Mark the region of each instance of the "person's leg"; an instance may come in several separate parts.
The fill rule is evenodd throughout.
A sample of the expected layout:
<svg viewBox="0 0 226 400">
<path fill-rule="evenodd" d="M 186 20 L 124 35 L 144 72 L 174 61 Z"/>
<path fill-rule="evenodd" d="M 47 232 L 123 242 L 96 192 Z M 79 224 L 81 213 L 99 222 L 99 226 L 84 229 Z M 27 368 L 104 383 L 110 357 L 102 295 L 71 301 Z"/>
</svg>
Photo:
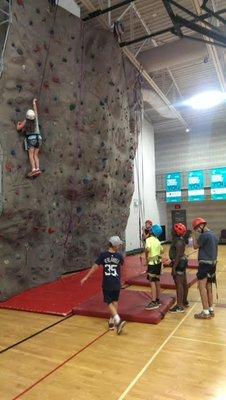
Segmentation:
<svg viewBox="0 0 226 400">
<path fill-rule="evenodd" d="M 30 148 L 28 151 L 29 162 L 30 164 L 31 171 L 35 171 L 36 168 L 34 156 L 34 148 Z"/>
<path fill-rule="evenodd" d="M 40 167 L 39 162 L 39 148 L 35 148 L 34 151 L 34 157 L 36 171 L 37 170 L 41 169 L 38 167 Z"/>
<path fill-rule="evenodd" d="M 203 308 L 203 310 L 207 310 L 209 309 L 209 305 L 207 293 L 207 278 L 205 278 L 203 279 L 198 281 L 198 286 L 200 294 L 202 304 Z"/>
<path fill-rule="evenodd" d="M 153 302 L 157 301 L 156 300 L 156 293 L 157 295 L 156 286 L 156 281 L 151 281 L 151 297 Z"/>
<path fill-rule="evenodd" d="M 209 308 L 213 308 L 213 296 L 212 287 L 212 283 L 207 281 L 206 288 L 207 292 L 208 304 Z"/>
<path fill-rule="evenodd" d="M 108 306 L 110 310 L 110 312 L 113 318 L 115 318 L 118 314 L 117 309 L 115 307 L 113 302 L 109 304 L 108 305 Z M 116 319 L 118 320 L 117 317 Z"/>
<path fill-rule="evenodd" d="M 159 301 L 160 300 L 161 288 L 160 284 L 160 280 L 157 280 L 156 283 L 156 300 Z"/>
<path fill-rule="evenodd" d="M 184 290 L 183 283 L 183 275 L 176 275 L 175 278 L 176 285 L 177 299 L 177 306 L 183 309 Z"/>
<path fill-rule="evenodd" d="M 188 293 L 188 289 L 187 278 L 186 271 L 183 276 L 183 304 L 184 306 L 188 305 L 188 299 L 187 301 Z"/>
<path fill-rule="evenodd" d="M 198 287 L 200 294 L 202 305 L 203 307 L 203 311 L 194 315 L 195 318 L 198 319 L 207 319 L 211 318 L 209 311 L 209 305 L 207 291 L 207 277 L 198 280 Z"/>
</svg>

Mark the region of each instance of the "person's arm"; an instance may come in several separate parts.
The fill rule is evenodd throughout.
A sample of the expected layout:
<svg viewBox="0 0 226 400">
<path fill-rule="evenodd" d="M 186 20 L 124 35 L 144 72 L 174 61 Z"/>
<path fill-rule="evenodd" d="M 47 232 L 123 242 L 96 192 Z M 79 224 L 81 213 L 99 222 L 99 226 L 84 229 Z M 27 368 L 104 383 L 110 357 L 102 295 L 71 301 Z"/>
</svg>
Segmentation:
<svg viewBox="0 0 226 400">
<path fill-rule="evenodd" d="M 173 263 L 172 269 L 172 273 L 174 274 L 179 263 L 184 254 L 184 244 L 180 241 L 179 240 L 176 244 L 176 255 L 175 259 Z"/>
<path fill-rule="evenodd" d="M 200 245 L 200 238 L 201 240 L 200 236 L 198 237 L 195 231 L 192 236 L 193 238 L 193 248 L 195 249 L 199 249 Z"/>
<path fill-rule="evenodd" d="M 37 119 L 38 117 L 37 104 L 37 100 L 38 99 L 34 98 L 33 103 L 33 107 L 36 117 Z"/>
<path fill-rule="evenodd" d="M 40 133 L 39 124 L 38 116 L 37 105 L 37 99 L 34 99 L 33 102 L 33 108 L 36 116 L 35 125 L 35 131 L 38 135 Z"/>
<path fill-rule="evenodd" d="M 81 285 L 83 285 L 96 270 L 98 269 L 99 265 L 95 264 L 93 264 L 93 265 L 89 271 L 81 281 Z"/>
<path fill-rule="evenodd" d="M 145 247 L 145 250 L 146 262 L 148 265 L 148 259 L 151 255 L 151 248 L 149 247 Z"/>
<path fill-rule="evenodd" d="M 23 132 L 24 128 L 25 128 L 26 120 L 25 120 L 21 122 L 19 121 L 18 120 L 17 127 L 16 128 L 18 132 Z"/>
</svg>

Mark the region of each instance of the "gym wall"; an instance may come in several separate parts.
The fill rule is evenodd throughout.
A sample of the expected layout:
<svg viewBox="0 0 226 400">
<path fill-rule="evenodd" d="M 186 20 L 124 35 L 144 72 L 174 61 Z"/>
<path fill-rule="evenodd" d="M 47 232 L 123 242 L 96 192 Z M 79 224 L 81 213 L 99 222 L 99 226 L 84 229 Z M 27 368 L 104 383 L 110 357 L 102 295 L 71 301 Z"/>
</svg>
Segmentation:
<svg viewBox="0 0 226 400">
<path fill-rule="evenodd" d="M 188 133 L 181 131 L 165 133 L 159 133 L 155 135 L 156 167 L 156 173 L 157 181 L 164 180 L 165 174 L 169 172 L 185 172 L 198 169 L 204 170 L 213 168 L 226 166 L 226 151 L 225 128 L 221 123 L 212 123 L 209 128 L 192 131 Z M 207 201 L 200 203 L 195 203 L 181 202 L 181 208 L 186 210 L 188 227 L 190 227 L 192 219 L 198 216 L 204 217 L 208 222 L 208 226 L 215 231 L 219 237 L 220 231 L 226 227 L 226 201 L 211 201 L 207 195 Z M 165 193 L 160 190 L 157 194 L 160 217 L 161 224 L 165 224 L 165 217 L 167 221 L 167 238 L 170 239 L 171 224 L 171 211 L 175 208 L 175 204 L 166 204 L 164 199 Z"/>
</svg>

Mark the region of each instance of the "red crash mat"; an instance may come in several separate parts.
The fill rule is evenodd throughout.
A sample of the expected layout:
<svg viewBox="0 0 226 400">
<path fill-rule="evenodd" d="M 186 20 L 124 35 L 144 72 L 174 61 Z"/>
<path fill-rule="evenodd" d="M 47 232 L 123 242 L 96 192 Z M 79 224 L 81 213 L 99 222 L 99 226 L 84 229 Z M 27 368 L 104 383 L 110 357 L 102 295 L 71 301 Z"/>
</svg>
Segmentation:
<svg viewBox="0 0 226 400">
<path fill-rule="evenodd" d="M 144 323 L 154 324 L 158 324 L 162 320 L 169 309 L 174 303 L 174 298 L 168 295 L 162 294 L 160 300 L 162 304 L 159 309 L 148 311 L 144 309 L 146 304 L 150 303 L 150 294 L 142 291 L 126 290 L 122 290 L 120 295 L 119 306 L 119 313 L 122 319 L 129 321 Z M 80 315 L 104 318 L 109 318 L 109 310 L 107 305 L 103 302 L 103 298 L 102 293 L 98 293 L 98 294 L 91 298 L 74 308 L 74 313 Z"/>
</svg>

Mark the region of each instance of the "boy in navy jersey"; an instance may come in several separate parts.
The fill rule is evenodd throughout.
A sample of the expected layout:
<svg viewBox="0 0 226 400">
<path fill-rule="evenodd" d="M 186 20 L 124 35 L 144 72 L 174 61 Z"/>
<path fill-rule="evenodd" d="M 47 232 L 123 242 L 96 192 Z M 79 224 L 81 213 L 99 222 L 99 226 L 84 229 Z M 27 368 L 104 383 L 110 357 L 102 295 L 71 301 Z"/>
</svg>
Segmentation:
<svg viewBox="0 0 226 400">
<path fill-rule="evenodd" d="M 108 305 L 111 315 L 108 325 L 110 330 L 116 328 L 117 334 L 120 334 L 126 322 L 121 319 L 118 313 L 118 301 L 120 293 L 121 285 L 121 266 L 124 262 L 123 257 L 119 252 L 120 249 L 123 243 L 121 239 L 117 236 L 112 236 L 109 240 L 108 250 L 100 254 L 93 265 L 88 273 L 81 281 L 82 286 L 87 280 L 99 267 L 101 264 L 103 267 L 103 276 L 102 285 L 104 302 Z"/>
</svg>

